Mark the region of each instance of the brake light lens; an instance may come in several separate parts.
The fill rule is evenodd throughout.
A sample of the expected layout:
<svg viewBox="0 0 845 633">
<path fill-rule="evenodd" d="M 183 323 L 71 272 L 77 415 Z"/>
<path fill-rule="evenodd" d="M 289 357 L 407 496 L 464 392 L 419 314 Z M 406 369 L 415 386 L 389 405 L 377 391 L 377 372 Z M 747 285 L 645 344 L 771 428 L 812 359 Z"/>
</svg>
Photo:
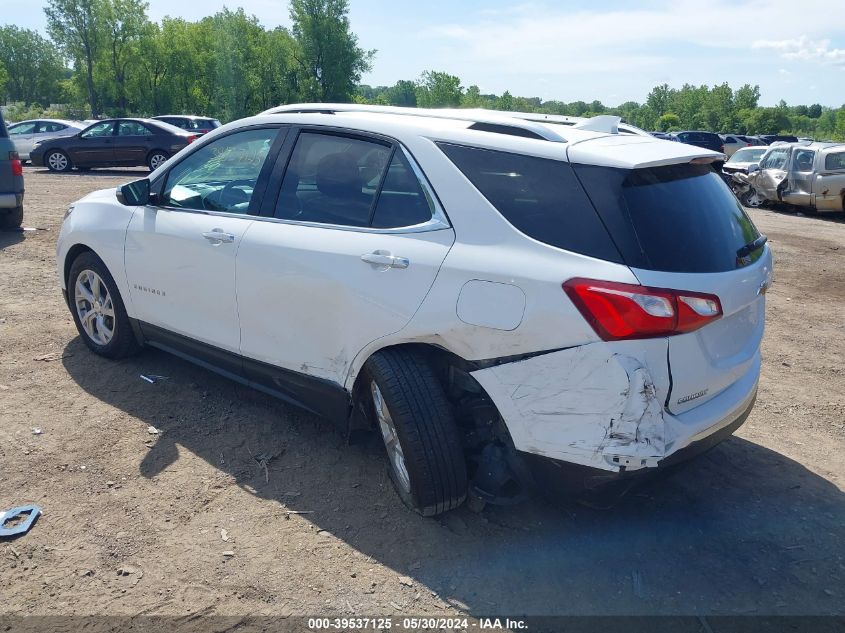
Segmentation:
<svg viewBox="0 0 845 633">
<path fill-rule="evenodd" d="M 574 304 L 600 337 L 606 341 L 649 338 L 670 336 L 694 331 L 721 317 L 723 313 L 719 299 L 716 295 L 579 278 L 575 278 L 564 283 L 563 288 Z"/>
<path fill-rule="evenodd" d="M 23 176 L 23 172 L 22 163 L 19 158 L 19 154 L 15 151 L 11 151 L 13 152 L 9 152 L 9 159 L 11 163 L 12 176 Z"/>
<path fill-rule="evenodd" d="M 191 135 L 187 137 L 187 141 L 189 145 L 199 138 L 200 135 Z"/>
</svg>

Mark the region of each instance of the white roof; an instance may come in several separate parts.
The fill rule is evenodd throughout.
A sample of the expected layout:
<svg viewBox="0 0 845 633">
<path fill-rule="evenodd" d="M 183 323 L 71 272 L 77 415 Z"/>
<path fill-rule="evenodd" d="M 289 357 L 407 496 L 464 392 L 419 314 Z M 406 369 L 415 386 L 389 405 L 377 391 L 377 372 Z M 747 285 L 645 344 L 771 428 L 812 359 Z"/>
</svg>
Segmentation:
<svg viewBox="0 0 845 633">
<path fill-rule="evenodd" d="M 601 116 L 579 120 L 566 128 L 555 121 L 543 122 L 535 119 L 539 115 L 531 114 L 532 120 L 526 119 L 526 114 L 473 109 L 428 109 L 387 106 L 364 106 L 356 104 L 319 104 L 293 104 L 270 109 L 249 121 L 267 120 L 365 130 L 402 140 L 409 134 L 421 136 L 432 140 L 458 143 L 572 162 L 630 169 L 688 162 L 695 159 L 712 160 L 725 159 L 722 154 L 690 145 L 659 139 L 646 133 L 618 134 L 620 118 L 610 116 Z M 553 115 L 542 115 L 550 117 L 572 119 Z"/>
</svg>

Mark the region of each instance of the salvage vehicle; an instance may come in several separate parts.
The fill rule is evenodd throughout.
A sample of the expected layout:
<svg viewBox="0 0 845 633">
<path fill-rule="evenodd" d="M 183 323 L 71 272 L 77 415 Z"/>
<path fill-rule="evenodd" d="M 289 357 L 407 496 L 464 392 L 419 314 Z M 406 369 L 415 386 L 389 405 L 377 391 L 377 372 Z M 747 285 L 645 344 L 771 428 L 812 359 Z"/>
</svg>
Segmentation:
<svg viewBox="0 0 845 633">
<path fill-rule="evenodd" d="M 159 115 L 152 118 L 169 124 L 199 135 L 205 134 L 221 126 L 220 120 L 209 117 L 190 115 Z"/>
<path fill-rule="evenodd" d="M 20 227 L 23 221 L 23 213 L 24 183 L 22 163 L 12 140 L 10 139 L 2 113 L 0 111 L 0 229 L 14 229 Z"/>
<path fill-rule="evenodd" d="M 819 211 L 845 211 L 845 143 L 823 142 L 803 143 L 805 142 L 774 144 L 761 159 L 758 166 L 749 165 L 749 184 L 763 201 L 780 202 Z"/>
<path fill-rule="evenodd" d="M 725 163 L 722 169 L 726 173 L 731 174 L 737 172 L 748 173 L 748 168 L 752 165 L 758 165 L 763 155 L 769 150 L 769 146 L 758 146 L 756 147 L 747 147 L 737 150 Z"/>
<path fill-rule="evenodd" d="M 50 139 L 36 143 L 30 153 L 30 159 L 33 166 L 44 166 L 54 172 L 67 172 L 74 168 L 86 170 L 96 167 L 123 167 L 146 166 L 153 172 L 170 157 L 198 138 L 199 134 L 180 129 L 167 123 L 150 119 L 137 119 L 123 118 L 98 121 L 72 136 Z"/>
<path fill-rule="evenodd" d="M 404 504 L 426 516 L 459 507 L 466 500 L 513 503 L 540 487 L 553 492 L 592 488 L 663 469 L 712 447 L 744 423 L 755 401 L 772 257 L 764 238 L 712 166 L 723 154 L 643 135 L 619 134 L 618 118 L 604 116 L 565 126 L 494 113 L 315 105 L 288 105 L 214 129 L 145 178 L 87 196 L 67 209 L 57 244 L 57 273 L 82 341 L 95 353 L 119 360 L 150 344 L 335 421 L 350 437 L 376 430 L 383 438 L 391 480 Z"/>
</svg>

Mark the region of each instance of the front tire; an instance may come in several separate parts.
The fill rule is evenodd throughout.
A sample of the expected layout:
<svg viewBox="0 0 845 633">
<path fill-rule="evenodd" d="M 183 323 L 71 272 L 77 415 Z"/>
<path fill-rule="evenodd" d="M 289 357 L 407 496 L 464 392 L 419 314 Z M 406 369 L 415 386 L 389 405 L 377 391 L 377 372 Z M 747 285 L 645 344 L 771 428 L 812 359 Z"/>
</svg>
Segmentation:
<svg viewBox="0 0 845 633">
<path fill-rule="evenodd" d="M 376 353 L 367 363 L 364 374 L 364 396 L 369 398 L 389 459 L 389 474 L 401 499 L 408 507 L 424 516 L 434 516 L 460 506 L 465 500 L 468 486 L 466 468 L 459 432 L 452 407 L 428 363 L 421 355 L 405 349 L 389 349 Z"/>
<path fill-rule="evenodd" d="M 63 172 L 67 172 L 71 170 L 72 166 L 70 159 L 62 150 L 50 150 L 44 157 L 44 163 L 50 171 L 59 173 Z"/>
<path fill-rule="evenodd" d="M 120 359 L 136 353 L 140 347 L 135 337 L 123 302 L 114 279 L 101 259 L 91 251 L 80 254 L 71 265 L 67 283 L 68 289 L 68 301 L 75 324 L 83 341 L 89 349 L 101 356 L 113 359 Z"/>
<path fill-rule="evenodd" d="M 19 206 L 4 213 L 0 213 L 0 228 L 5 229 L 13 229 L 21 227 L 23 220 L 23 206 Z"/>
</svg>

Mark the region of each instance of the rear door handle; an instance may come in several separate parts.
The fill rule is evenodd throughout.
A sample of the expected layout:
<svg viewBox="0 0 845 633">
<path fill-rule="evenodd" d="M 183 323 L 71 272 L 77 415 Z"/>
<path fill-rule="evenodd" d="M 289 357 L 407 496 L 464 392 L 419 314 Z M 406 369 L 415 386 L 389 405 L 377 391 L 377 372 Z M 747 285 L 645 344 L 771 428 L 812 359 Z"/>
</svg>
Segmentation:
<svg viewBox="0 0 845 633">
<path fill-rule="evenodd" d="M 361 260 L 368 263 L 388 268 L 396 268 L 403 269 L 408 268 L 410 261 L 406 258 L 392 255 L 388 253 L 376 251 L 377 252 L 368 253 L 361 256 Z"/>
<path fill-rule="evenodd" d="M 203 232 L 202 236 L 214 245 L 218 245 L 222 243 L 230 243 L 234 242 L 235 238 L 234 234 L 226 233 L 220 229 L 214 229 L 211 231 Z"/>
</svg>

